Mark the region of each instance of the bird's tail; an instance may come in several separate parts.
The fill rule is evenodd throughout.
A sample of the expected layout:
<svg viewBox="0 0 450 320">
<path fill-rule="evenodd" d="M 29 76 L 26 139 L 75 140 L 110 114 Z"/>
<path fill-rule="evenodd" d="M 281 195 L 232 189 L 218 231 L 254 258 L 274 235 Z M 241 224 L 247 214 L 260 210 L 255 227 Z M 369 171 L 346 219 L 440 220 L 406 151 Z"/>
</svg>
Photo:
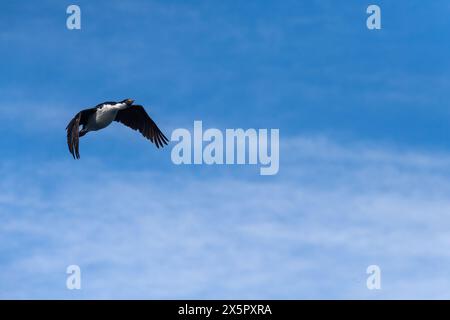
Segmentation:
<svg viewBox="0 0 450 320">
<path fill-rule="evenodd" d="M 79 131 L 79 137 L 83 137 L 86 133 L 87 134 L 88 131 L 86 131 L 82 129 L 82 130 Z"/>
</svg>

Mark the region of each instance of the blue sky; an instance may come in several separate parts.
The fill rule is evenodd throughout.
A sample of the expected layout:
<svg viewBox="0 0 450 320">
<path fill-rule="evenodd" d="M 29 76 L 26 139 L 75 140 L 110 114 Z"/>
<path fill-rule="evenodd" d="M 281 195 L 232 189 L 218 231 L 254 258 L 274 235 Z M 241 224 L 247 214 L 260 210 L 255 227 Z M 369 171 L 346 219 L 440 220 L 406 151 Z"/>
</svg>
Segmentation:
<svg viewBox="0 0 450 320">
<path fill-rule="evenodd" d="M 0 13 L 0 95 L 2 102 L 0 136 L 0 298 L 286 298 L 290 299 L 309 298 L 450 298 L 450 235 L 450 153 L 448 95 L 450 85 L 449 8 L 447 1 L 419 2 L 376 1 L 382 12 L 382 31 L 369 31 L 366 27 L 366 1 L 194 1 L 43 1 L 38 4 L 21 0 L 2 3 Z M 171 145 L 160 152 L 135 132 L 118 124 L 81 139 L 81 161 L 72 160 L 65 143 L 65 126 L 77 111 L 104 101 L 130 97 L 143 104 L 168 137 L 175 128 L 192 128 L 194 120 L 202 120 L 204 128 L 280 128 L 280 172 L 277 176 L 262 177 L 255 166 L 174 166 L 170 160 Z M 82 30 L 66 30 L 66 7 L 73 3 L 82 7 Z M 382 290 L 372 292 L 366 288 L 366 268 L 375 263 L 382 269 Z M 82 290 L 66 290 L 66 269 L 72 263 L 82 267 Z"/>
</svg>

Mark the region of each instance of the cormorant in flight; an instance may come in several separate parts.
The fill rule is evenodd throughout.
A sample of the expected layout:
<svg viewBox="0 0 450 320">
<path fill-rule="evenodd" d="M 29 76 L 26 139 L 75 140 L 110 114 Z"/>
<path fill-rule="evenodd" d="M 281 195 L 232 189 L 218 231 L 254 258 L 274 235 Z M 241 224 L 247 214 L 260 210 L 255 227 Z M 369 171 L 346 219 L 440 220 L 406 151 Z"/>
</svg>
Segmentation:
<svg viewBox="0 0 450 320">
<path fill-rule="evenodd" d="M 134 100 L 130 99 L 126 99 L 120 102 L 106 102 L 99 104 L 93 108 L 83 110 L 76 114 L 74 118 L 69 123 L 67 127 L 67 141 L 70 152 L 75 159 L 79 159 L 79 138 L 91 131 L 96 131 L 105 128 L 114 121 L 119 122 L 135 130 L 137 130 L 146 138 L 155 144 L 158 148 L 166 145 L 169 141 L 149 116 L 141 105 L 133 105 Z M 81 130 L 78 129 L 81 124 L 83 126 Z"/>
</svg>

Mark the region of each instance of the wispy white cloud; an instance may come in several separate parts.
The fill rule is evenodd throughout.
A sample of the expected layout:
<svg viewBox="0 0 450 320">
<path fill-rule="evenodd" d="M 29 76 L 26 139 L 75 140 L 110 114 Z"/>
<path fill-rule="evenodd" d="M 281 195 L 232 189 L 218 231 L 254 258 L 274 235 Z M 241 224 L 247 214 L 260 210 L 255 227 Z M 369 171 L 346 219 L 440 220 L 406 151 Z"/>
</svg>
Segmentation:
<svg viewBox="0 0 450 320">
<path fill-rule="evenodd" d="M 447 249 L 450 243 L 448 214 L 450 210 L 449 155 L 401 151 L 393 149 L 343 145 L 328 140 L 300 137 L 283 142 L 281 171 L 278 177 L 249 179 L 234 175 L 202 178 L 183 173 L 179 175 L 148 171 L 114 171 L 99 164 L 90 162 L 69 171 L 67 163 L 29 164 L 25 166 L 3 165 L 0 187 L 1 232 L 0 295 L 5 298 L 53 298 L 342 298 L 448 298 L 448 292 L 442 284 L 449 284 L 446 267 L 450 261 Z M 82 290 L 76 293 L 65 289 L 65 267 L 70 264 L 78 264 L 82 269 Z M 365 288 L 365 268 L 370 264 L 378 264 L 382 269 L 382 292 L 372 292 Z"/>
</svg>

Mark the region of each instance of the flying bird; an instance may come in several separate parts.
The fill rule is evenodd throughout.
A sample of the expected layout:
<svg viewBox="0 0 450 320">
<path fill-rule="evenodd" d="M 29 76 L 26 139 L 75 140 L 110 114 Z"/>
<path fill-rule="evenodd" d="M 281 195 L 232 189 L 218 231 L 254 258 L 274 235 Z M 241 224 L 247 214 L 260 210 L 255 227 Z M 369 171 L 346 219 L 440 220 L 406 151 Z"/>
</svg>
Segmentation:
<svg viewBox="0 0 450 320">
<path fill-rule="evenodd" d="M 133 105 L 134 100 L 130 99 L 126 99 L 120 102 L 107 102 L 101 103 L 92 108 L 83 110 L 77 113 L 69 123 L 66 128 L 67 132 L 67 143 L 70 152 L 75 159 L 80 159 L 79 148 L 79 138 L 92 131 L 98 131 L 108 126 L 114 121 L 119 122 L 135 130 L 137 130 L 146 138 L 155 144 L 157 148 L 167 145 L 168 140 L 155 123 L 148 115 L 143 106 L 139 105 Z M 80 124 L 82 127 L 80 131 Z"/>
</svg>

